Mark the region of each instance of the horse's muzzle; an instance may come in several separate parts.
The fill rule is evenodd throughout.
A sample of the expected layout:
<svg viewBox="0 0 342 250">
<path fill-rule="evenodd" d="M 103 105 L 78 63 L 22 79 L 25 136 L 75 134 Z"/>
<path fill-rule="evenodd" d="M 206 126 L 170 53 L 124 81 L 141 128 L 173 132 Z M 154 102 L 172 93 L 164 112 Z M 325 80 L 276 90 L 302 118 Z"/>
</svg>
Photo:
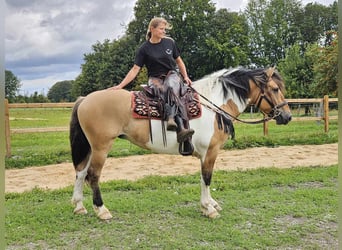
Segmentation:
<svg viewBox="0 0 342 250">
<path fill-rule="evenodd" d="M 276 123 L 278 125 L 285 125 L 289 123 L 292 119 L 292 116 L 290 112 L 283 112 L 285 111 L 281 112 L 280 113 L 279 115 L 275 117 Z"/>
</svg>

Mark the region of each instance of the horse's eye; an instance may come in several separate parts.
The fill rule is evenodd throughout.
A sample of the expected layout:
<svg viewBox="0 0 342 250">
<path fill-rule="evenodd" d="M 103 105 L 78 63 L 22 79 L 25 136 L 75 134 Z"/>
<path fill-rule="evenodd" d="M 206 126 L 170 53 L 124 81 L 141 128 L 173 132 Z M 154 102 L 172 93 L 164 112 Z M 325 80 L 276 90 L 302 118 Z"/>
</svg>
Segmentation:
<svg viewBox="0 0 342 250">
<path fill-rule="evenodd" d="M 276 95 L 279 91 L 279 88 L 273 88 L 272 90 Z"/>
</svg>

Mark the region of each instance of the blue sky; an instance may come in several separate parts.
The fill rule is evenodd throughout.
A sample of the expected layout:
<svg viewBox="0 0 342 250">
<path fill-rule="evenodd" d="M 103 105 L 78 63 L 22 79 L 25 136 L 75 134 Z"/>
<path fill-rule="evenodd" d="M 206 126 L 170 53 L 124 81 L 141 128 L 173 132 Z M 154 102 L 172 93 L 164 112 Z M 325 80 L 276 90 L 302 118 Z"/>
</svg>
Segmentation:
<svg viewBox="0 0 342 250">
<path fill-rule="evenodd" d="M 98 41 L 117 39 L 124 34 L 125 26 L 134 18 L 133 9 L 136 0 L 100 0 L 96 1 L 90 0 L 55 0 L 51 1 L 35 0 L 6 0 L 5 39 L 5 66 L 7 70 L 11 70 L 21 81 L 20 94 L 29 95 L 36 91 L 46 95 L 50 87 L 58 81 L 75 79 L 80 73 L 84 54 L 91 52 L 91 46 Z M 217 9 L 226 8 L 232 11 L 243 10 L 249 0 L 213 0 Z M 315 0 L 325 5 L 331 4 L 334 0 Z M 303 4 L 314 1 L 302 0 Z"/>
</svg>

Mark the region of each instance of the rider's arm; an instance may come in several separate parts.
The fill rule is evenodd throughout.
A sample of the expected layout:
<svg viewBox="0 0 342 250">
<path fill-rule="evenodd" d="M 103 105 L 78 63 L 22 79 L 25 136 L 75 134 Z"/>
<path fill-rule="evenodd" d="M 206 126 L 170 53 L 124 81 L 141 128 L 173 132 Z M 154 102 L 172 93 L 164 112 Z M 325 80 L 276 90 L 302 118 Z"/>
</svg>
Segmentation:
<svg viewBox="0 0 342 250">
<path fill-rule="evenodd" d="M 114 89 L 121 89 L 125 87 L 127 85 L 132 81 L 133 81 L 141 69 L 142 68 L 135 64 L 134 65 L 130 70 L 125 77 L 121 82 L 121 83 L 111 88 Z"/>
<path fill-rule="evenodd" d="M 191 80 L 188 76 L 187 72 L 186 67 L 181 57 L 180 56 L 175 59 L 178 66 L 181 74 L 182 74 L 183 77 L 185 82 L 189 85 L 191 86 L 192 81 Z"/>
</svg>

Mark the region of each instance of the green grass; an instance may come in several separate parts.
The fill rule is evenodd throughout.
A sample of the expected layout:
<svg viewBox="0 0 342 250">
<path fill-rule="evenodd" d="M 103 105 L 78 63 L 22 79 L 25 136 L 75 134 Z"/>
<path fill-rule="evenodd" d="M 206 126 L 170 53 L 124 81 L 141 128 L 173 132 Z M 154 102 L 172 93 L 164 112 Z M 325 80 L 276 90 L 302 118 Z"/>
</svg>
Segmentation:
<svg viewBox="0 0 342 250">
<path fill-rule="evenodd" d="M 235 123 L 236 141 L 229 140 L 225 145 L 224 149 L 242 149 L 250 147 L 267 146 L 272 147 L 282 145 L 315 144 L 336 143 L 338 140 L 338 129 L 337 120 L 330 120 L 329 133 L 324 133 L 324 126 L 322 122 L 312 121 L 294 121 L 285 126 L 279 126 L 272 122 L 269 123 L 269 136 L 263 136 L 263 124 L 252 125 L 239 123 Z M 71 161 L 68 132 L 49 132 L 45 133 L 37 133 L 11 134 L 11 149 L 12 157 L 5 159 L 5 165 L 7 169 L 14 168 L 23 168 L 29 166 L 38 166 Z M 11 129 L 20 128 L 57 127 L 67 127 L 70 119 L 71 109 L 65 108 L 58 109 L 54 108 L 38 109 L 10 109 L 10 115 L 11 119 L 10 123 Z M 110 157 L 126 156 L 149 153 L 149 151 L 140 148 L 126 141 L 120 139 L 115 141 L 112 149 L 109 154 Z M 246 113 L 239 116 L 244 119 L 251 118 L 250 114 Z M 253 114 L 253 118 L 261 118 L 261 114 Z"/>
<path fill-rule="evenodd" d="M 5 237 L 9 249 L 216 249 L 337 249 L 337 180 L 338 170 L 337 166 L 324 167 L 297 168 L 284 170 L 271 168 L 246 171 L 215 171 L 211 188 L 212 195 L 223 208 L 220 218 L 213 220 L 201 216 L 199 205 L 199 175 L 166 177 L 151 176 L 134 182 L 126 181 L 112 181 L 101 185 L 105 203 L 114 216 L 110 222 L 103 222 L 96 218 L 91 208 L 91 192 L 88 186 L 85 191 L 86 198 L 84 202 L 88 209 L 88 215 L 73 215 L 70 200 L 72 193 L 71 187 L 53 191 L 45 191 L 38 189 L 21 194 L 12 193 L 6 194 Z"/>
<path fill-rule="evenodd" d="M 71 154 L 68 136 L 69 136 L 68 132 L 51 132 L 47 133 L 36 133 L 14 134 L 11 135 L 11 146 L 12 156 L 5 159 L 6 169 L 15 168 L 24 168 L 28 166 L 40 166 L 65 162 L 71 162 Z M 135 155 L 148 153 L 148 151 L 140 148 L 124 140 L 118 139 L 117 138 L 109 155 L 113 157 Z"/>
<path fill-rule="evenodd" d="M 338 125 L 337 120 L 331 120 L 329 126 L 329 132 L 325 133 L 324 130 L 324 124 L 316 121 L 295 121 L 291 122 L 287 125 L 278 125 L 274 122 L 269 122 L 269 131 L 268 136 L 263 136 L 263 125 L 261 124 L 252 125 L 248 124 L 240 124 L 242 123 L 235 124 L 235 129 L 236 137 L 235 141 L 226 141 L 225 149 L 235 148 L 236 149 L 242 149 L 251 147 L 266 146 L 274 147 L 275 146 L 312 144 L 317 145 L 331 143 L 338 143 Z"/>
<path fill-rule="evenodd" d="M 76 216 L 72 214 L 73 207 L 70 202 L 73 187 L 50 191 L 38 189 L 21 194 L 7 193 L 5 199 L 5 238 L 9 249 L 337 249 L 337 178 L 338 166 L 324 167 L 297 168 L 284 170 L 271 168 L 246 171 L 215 171 L 211 188 L 212 195 L 224 209 L 219 219 L 211 220 L 201 216 L 199 202 L 200 194 L 199 175 L 166 177 L 153 176 L 133 182 L 127 181 L 113 181 L 101 184 L 104 201 L 114 217 L 110 222 L 103 222 L 96 218 L 92 209 L 91 191 L 89 187 L 85 188 L 85 202 L 90 214 L 83 216 Z M 338 139 L 337 121 L 331 121 L 329 133 L 324 133 L 323 124 L 315 121 L 299 122 L 295 121 L 286 126 L 277 126 L 273 121 L 269 125 L 269 137 L 262 136 L 262 125 L 235 124 L 236 140 L 227 142 L 224 149 L 287 145 L 336 143 Z M 67 132 L 11 134 L 13 157 L 6 159 L 6 168 L 21 168 L 70 161 L 70 151 Z M 27 128 L 68 126 L 71 109 L 14 109 L 10 111 L 11 121 L 11 128 Z M 126 141 L 118 139 L 115 143 L 109 155 L 113 157 L 150 153 Z M 249 118 L 249 114 L 243 114 L 241 118 Z"/>
<path fill-rule="evenodd" d="M 11 129 L 22 128 L 31 128 L 52 127 L 63 127 L 68 125 L 70 121 L 71 114 L 72 108 L 17 108 L 15 109 L 10 109 L 10 123 Z"/>
</svg>

